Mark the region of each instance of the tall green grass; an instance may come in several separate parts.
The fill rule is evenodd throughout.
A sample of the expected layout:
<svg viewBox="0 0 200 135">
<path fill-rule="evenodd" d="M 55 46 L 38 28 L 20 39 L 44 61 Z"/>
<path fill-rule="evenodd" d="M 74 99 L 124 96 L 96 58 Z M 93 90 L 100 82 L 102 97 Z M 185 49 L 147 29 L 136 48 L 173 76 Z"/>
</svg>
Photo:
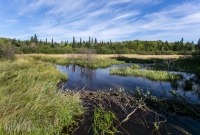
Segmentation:
<svg viewBox="0 0 200 135">
<path fill-rule="evenodd" d="M 80 65 L 78 66 L 93 68 L 93 69 L 100 68 L 105 68 L 114 64 L 121 64 L 126 62 L 115 60 L 117 59 L 105 58 L 98 58 L 94 57 L 92 61 L 86 60 L 88 59 L 83 59 L 80 57 L 74 56 L 73 58 L 69 57 L 63 58 L 58 57 L 42 56 L 32 56 L 33 59 L 37 60 L 41 60 L 41 61 L 54 63 L 62 65 L 73 64 Z"/>
<path fill-rule="evenodd" d="M 83 110 L 80 99 L 78 94 L 70 95 L 57 91 L 57 84 L 60 79 L 67 79 L 67 75 L 61 73 L 55 68 L 53 64 L 45 62 L 40 61 L 36 61 L 32 58 L 18 58 L 15 62 L 3 61 L 0 62 L 0 112 L 0 134 L 5 135 L 16 135 L 21 134 L 25 135 L 38 134 L 60 134 L 63 127 L 68 127 L 76 123 L 73 116 L 81 114 Z"/>
<path fill-rule="evenodd" d="M 180 74 L 175 74 L 169 73 L 165 71 L 161 71 L 147 70 L 134 69 L 133 67 L 124 67 L 120 68 L 115 68 L 110 70 L 110 74 L 113 75 L 131 76 L 139 76 L 144 78 L 148 78 L 148 79 L 156 81 L 160 80 L 163 81 L 178 80 L 183 78 L 184 77 Z"/>
</svg>

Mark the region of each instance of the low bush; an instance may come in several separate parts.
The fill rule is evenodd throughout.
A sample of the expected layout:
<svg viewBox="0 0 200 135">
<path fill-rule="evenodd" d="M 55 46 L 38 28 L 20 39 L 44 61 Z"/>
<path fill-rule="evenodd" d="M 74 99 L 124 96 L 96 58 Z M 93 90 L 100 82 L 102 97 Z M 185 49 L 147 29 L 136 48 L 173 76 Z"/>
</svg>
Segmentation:
<svg viewBox="0 0 200 135">
<path fill-rule="evenodd" d="M 15 55 L 16 50 L 12 45 L 8 44 L 4 44 L 0 43 L 0 59 L 5 59 L 12 60 L 12 61 L 16 58 Z"/>
</svg>

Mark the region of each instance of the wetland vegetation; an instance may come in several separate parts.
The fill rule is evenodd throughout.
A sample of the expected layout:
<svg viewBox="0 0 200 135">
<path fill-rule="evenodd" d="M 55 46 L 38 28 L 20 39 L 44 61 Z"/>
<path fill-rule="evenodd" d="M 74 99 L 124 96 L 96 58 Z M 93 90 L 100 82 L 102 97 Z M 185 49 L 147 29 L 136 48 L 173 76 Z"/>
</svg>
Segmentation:
<svg viewBox="0 0 200 135">
<path fill-rule="evenodd" d="M 26 135 L 35 134 L 57 134 L 61 133 L 63 127 L 66 126 L 68 127 L 75 123 L 74 116 L 78 115 L 83 113 L 83 109 L 78 94 L 70 95 L 57 91 L 57 83 L 61 80 L 66 80 L 67 76 L 57 70 L 53 64 L 41 61 L 37 61 L 30 57 L 18 57 L 16 61 L 13 62 L 5 60 L 0 62 L 0 114 L 0 134 L 4 135 L 17 134 L 28 134 Z"/>
<path fill-rule="evenodd" d="M 89 43 L 91 42 L 65 44 L 63 45 L 54 43 L 31 41 L 21 41 L 1 38 L 0 43 L 0 115 L 0 134 L 59 134 L 130 134 L 134 133 L 139 134 L 196 134 L 200 133 L 198 128 L 200 119 L 199 113 L 200 107 L 198 100 L 199 92 L 199 76 L 200 70 L 199 53 L 198 51 L 200 42 L 196 45 L 193 43 L 187 43 L 179 42 L 171 43 L 156 41 L 149 42 L 137 41 L 130 41 L 119 43 L 103 43 Z M 93 76 L 97 75 L 94 71 L 101 71 L 100 76 L 107 75 L 107 78 L 100 78 L 105 81 L 102 84 L 99 79 L 99 85 L 104 85 L 114 78 L 124 79 L 124 85 L 134 84 L 127 79 L 134 80 L 138 86 L 140 83 L 142 88 L 134 86 L 128 91 L 124 88 L 119 87 L 113 88 L 99 89 L 96 91 L 86 91 L 84 86 L 80 86 L 79 89 L 60 89 L 63 81 L 69 83 L 72 76 L 59 72 L 64 67 L 80 68 L 82 76 L 86 76 L 87 79 L 94 79 Z M 122 53 L 127 53 L 139 51 L 141 53 L 152 54 L 164 53 L 165 49 L 167 54 L 174 53 L 178 54 L 185 49 L 187 53 L 192 55 L 185 55 L 180 58 L 172 55 L 173 58 L 166 58 L 158 56 L 151 58 L 141 58 L 144 56 L 132 55 L 128 57 Z M 188 79 L 184 76 L 170 73 L 170 71 L 188 71 L 195 74 Z M 155 63 L 150 66 L 151 70 L 141 70 L 139 66 L 131 64 L 134 63 Z M 59 53 L 63 51 L 66 55 L 54 55 L 32 54 L 25 55 L 21 54 L 15 55 L 15 53 Z M 111 74 L 134 76 L 134 77 L 111 76 L 104 71 L 109 69 Z M 97 55 L 94 53 L 113 53 L 112 55 L 104 56 Z M 84 83 L 84 78 L 76 78 L 79 84 Z M 139 45 L 140 48 L 134 49 L 133 45 Z M 197 85 L 197 89 L 193 90 L 193 85 Z M 127 61 L 130 65 L 123 67 Z M 112 68 L 113 65 L 119 67 L 115 69 Z M 187 121 L 192 121 L 192 124 L 188 124 Z M 80 74 L 75 70 L 73 70 L 76 74 Z M 152 88 L 146 88 L 150 84 Z M 157 45 L 152 48 L 151 44 Z M 116 82 L 118 86 L 121 82 Z M 183 87 L 188 90 L 184 91 Z M 162 47 L 159 43 L 163 43 Z M 196 97 L 197 100 L 192 100 Z M 176 85 L 178 87 L 171 87 Z M 133 79 L 139 79 L 138 81 Z M 148 79 L 154 80 L 154 82 Z"/>
<path fill-rule="evenodd" d="M 161 71 L 147 70 L 143 70 L 137 69 L 140 67 L 137 65 L 132 65 L 128 67 L 116 68 L 110 70 L 110 74 L 113 75 L 131 76 L 137 76 L 135 77 L 139 76 L 145 78 L 147 78 L 151 80 L 160 81 L 158 80 L 163 81 L 168 81 L 172 80 L 170 81 L 179 80 L 183 78 L 184 77 L 180 74 L 177 74 L 169 73 L 166 71 Z"/>
</svg>

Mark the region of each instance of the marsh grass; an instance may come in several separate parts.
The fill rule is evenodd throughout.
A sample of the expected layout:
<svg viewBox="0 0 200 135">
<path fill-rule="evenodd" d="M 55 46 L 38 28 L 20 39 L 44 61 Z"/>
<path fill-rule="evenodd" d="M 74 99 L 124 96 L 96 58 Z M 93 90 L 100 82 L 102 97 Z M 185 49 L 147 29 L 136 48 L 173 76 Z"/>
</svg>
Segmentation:
<svg viewBox="0 0 200 135">
<path fill-rule="evenodd" d="M 136 64 L 134 64 L 129 67 L 132 69 L 140 69 L 140 66 Z"/>
<path fill-rule="evenodd" d="M 121 68 L 115 68 L 110 70 L 110 74 L 113 75 L 131 76 L 139 76 L 145 78 L 147 78 L 151 80 L 158 81 L 158 80 L 165 81 L 178 80 L 183 78 L 184 77 L 180 74 L 175 74 L 169 73 L 165 71 L 159 71 L 149 70 L 145 70 L 135 69 L 131 67 L 123 67 Z"/>
<path fill-rule="evenodd" d="M 75 64 L 80 66 L 83 67 L 88 67 L 93 69 L 100 68 L 105 68 L 114 64 L 120 64 L 124 63 L 123 61 L 119 61 L 115 59 L 107 58 L 103 58 L 95 57 L 92 62 L 82 58 L 77 55 L 65 57 L 55 57 L 43 55 L 35 55 L 30 57 L 36 60 L 44 61 L 45 62 L 49 62 L 61 65 Z M 26 57 L 22 55 L 23 56 L 18 56 L 21 57 Z"/>
<path fill-rule="evenodd" d="M 178 58 L 182 56 L 183 55 L 146 55 L 130 54 L 121 54 L 121 56 L 129 58 L 145 59 L 157 58 L 161 59 L 165 59 Z M 43 56 L 48 57 L 55 57 L 59 58 L 68 57 L 70 56 L 67 54 L 21 54 L 16 56 L 22 56 L 22 55 L 27 57 L 28 56 L 40 56 L 45 57 Z M 118 57 L 118 55 L 114 54 L 96 54 L 95 56 L 98 58 L 107 58 Z M 77 56 L 78 55 L 80 54 L 73 54 Z"/>
<path fill-rule="evenodd" d="M 83 111 L 80 100 L 78 94 L 69 95 L 60 91 L 55 92 L 58 88 L 56 86 L 60 79 L 67 79 L 67 75 L 63 74 L 57 70 L 53 64 L 47 62 L 37 61 L 31 57 L 22 57 L 13 62 L 7 61 L 0 62 L 0 114 L 0 134 L 8 135 L 21 134 L 25 135 L 38 134 L 60 134 L 63 127 L 67 127 L 76 123 L 74 120 L 74 116 L 82 113 Z"/>
</svg>

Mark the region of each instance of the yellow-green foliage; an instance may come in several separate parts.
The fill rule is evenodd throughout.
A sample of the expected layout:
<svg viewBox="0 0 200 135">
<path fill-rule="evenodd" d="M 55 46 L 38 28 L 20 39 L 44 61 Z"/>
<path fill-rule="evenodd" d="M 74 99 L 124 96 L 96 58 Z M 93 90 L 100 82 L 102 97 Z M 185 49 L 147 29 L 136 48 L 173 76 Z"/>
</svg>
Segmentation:
<svg viewBox="0 0 200 135">
<path fill-rule="evenodd" d="M 17 134 L 42 134 L 59 134 L 64 126 L 69 126 L 75 123 L 74 116 L 82 113 L 82 109 L 81 102 L 79 98 L 78 94 L 74 95 L 70 95 L 61 92 L 57 92 L 57 84 L 60 79 L 67 79 L 67 75 L 61 73 L 57 70 L 53 64 L 45 62 L 40 61 L 36 61 L 32 58 L 18 58 L 15 62 L 11 62 L 7 61 L 0 62 L 0 126 L 0 134 L 7 134 L 12 135 Z"/>
<path fill-rule="evenodd" d="M 114 113 L 110 111 L 105 111 L 100 108 L 95 108 L 94 110 L 93 125 L 92 123 L 93 134 L 96 135 L 103 135 L 107 134 L 112 135 L 116 134 L 118 131 L 113 125 L 113 124 L 116 119 L 116 117 Z"/>
<path fill-rule="evenodd" d="M 62 57 L 45 56 L 41 56 L 37 55 L 39 56 L 30 56 L 34 59 L 37 60 L 41 60 L 41 61 L 54 63 L 62 65 L 71 64 L 75 64 L 83 67 L 87 67 L 95 69 L 98 68 L 104 68 L 110 66 L 114 64 L 120 64 L 124 63 L 123 61 L 119 61 L 115 59 L 107 58 L 98 58 L 94 57 L 94 59 L 90 61 L 91 60 L 83 59 L 82 58 L 78 56 L 70 57 L 66 57 L 60 58 Z"/>
<path fill-rule="evenodd" d="M 114 75 L 131 76 L 138 76 L 150 79 L 151 80 L 156 80 L 154 81 L 160 80 L 165 81 L 176 80 L 181 79 L 184 77 L 180 74 L 172 74 L 165 71 L 161 71 L 147 70 L 134 69 L 131 67 L 124 67 L 122 68 L 115 68 L 110 70 L 110 74 Z"/>
<path fill-rule="evenodd" d="M 140 66 L 136 64 L 134 64 L 130 66 L 130 68 L 135 69 L 140 69 Z"/>
</svg>

